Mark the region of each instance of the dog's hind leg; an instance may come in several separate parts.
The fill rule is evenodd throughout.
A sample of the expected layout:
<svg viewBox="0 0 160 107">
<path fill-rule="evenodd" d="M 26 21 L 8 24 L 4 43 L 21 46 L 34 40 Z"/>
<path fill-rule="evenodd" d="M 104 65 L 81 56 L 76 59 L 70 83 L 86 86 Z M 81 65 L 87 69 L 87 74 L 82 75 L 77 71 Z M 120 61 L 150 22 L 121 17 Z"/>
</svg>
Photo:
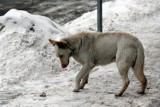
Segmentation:
<svg viewBox="0 0 160 107">
<path fill-rule="evenodd" d="M 79 92 L 80 87 L 81 89 L 80 85 L 81 79 L 85 77 L 85 76 L 89 74 L 89 73 L 95 65 L 91 63 L 90 64 L 86 63 L 88 64 L 83 65 L 80 71 L 76 77 L 75 82 L 76 82 L 75 87 L 73 91 L 74 92 Z"/>
<path fill-rule="evenodd" d="M 130 82 L 129 78 L 128 77 L 128 72 L 129 68 L 126 66 L 124 61 L 119 61 L 117 64 L 118 69 L 121 76 L 123 80 L 123 84 L 120 90 L 115 93 L 115 96 L 122 96 L 122 95 L 127 88 Z"/>
<path fill-rule="evenodd" d="M 89 73 L 81 79 L 80 88 L 81 89 L 83 89 L 86 84 L 88 83 Z"/>
<path fill-rule="evenodd" d="M 138 80 L 140 81 L 141 85 L 141 89 L 136 91 L 138 92 L 136 93 L 140 94 L 144 94 L 145 92 L 145 91 L 147 84 L 147 80 L 145 76 L 143 70 L 143 66 L 145 65 L 141 64 L 138 64 L 140 65 L 135 65 L 137 66 L 133 67 L 133 70 Z"/>
<path fill-rule="evenodd" d="M 128 72 L 130 67 L 132 67 L 136 58 L 136 48 L 133 48 L 135 47 L 131 45 L 127 46 L 127 44 L 121 44 L 118 50 L 117 49 L 116 57 L 116 61 L 119 72 L 122 78 L 123 82 L 122 88 L 117 92 L 116 91 L 115 96 L 122 96 L 123 92 L 124 93 L 128 86 L 130 82 L 130 81 L 128 77 Z"/>
</svg>

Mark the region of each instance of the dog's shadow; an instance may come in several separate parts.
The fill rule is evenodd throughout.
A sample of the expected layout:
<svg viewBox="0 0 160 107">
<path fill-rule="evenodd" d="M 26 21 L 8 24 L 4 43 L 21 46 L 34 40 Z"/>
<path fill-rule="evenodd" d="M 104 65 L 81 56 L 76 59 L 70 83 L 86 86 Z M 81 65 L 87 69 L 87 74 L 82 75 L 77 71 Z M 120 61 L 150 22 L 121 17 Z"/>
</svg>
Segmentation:
<svg viewBox="0 0 160 107">
<path fill-rule="evenodd" d="M 84 93 L 88 94 L 86 93 L 96 94 L 94 95 L 102 93 L 100 94 L 103 94 L 108 95 L 106 94 L 115 96 L 115 98 L 119 99 L 120 98 L 138 98 L 142 96 L 146 96 L 144 95 L 146 94 L 142 95 L 134 93 L 125 93 L 121 96 L 116 96 L 113 94 L 116 92 L 112 91 L 114 92 L 110 91 L 102 91 L 94 90 L 90 91 L 92 90 L 88 88 L 83 88 L 85 89 L 80 90 L 80 93 Z"/>
</svg>

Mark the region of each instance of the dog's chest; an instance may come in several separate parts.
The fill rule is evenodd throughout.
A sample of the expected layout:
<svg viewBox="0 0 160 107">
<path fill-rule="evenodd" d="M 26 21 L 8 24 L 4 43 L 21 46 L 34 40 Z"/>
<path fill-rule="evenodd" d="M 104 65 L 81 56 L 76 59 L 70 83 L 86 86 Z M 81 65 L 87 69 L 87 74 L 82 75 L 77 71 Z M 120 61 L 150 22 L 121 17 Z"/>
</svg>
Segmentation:
<svg viewBox="0 0 160 107">
<path fill-rule="evenodd" d="M 78 62 L 83 65 L 84 63 L 83 58 L 80 57 L 82 56 L 77 55 L 73 55 L 73 58 Z"/>
</svg>

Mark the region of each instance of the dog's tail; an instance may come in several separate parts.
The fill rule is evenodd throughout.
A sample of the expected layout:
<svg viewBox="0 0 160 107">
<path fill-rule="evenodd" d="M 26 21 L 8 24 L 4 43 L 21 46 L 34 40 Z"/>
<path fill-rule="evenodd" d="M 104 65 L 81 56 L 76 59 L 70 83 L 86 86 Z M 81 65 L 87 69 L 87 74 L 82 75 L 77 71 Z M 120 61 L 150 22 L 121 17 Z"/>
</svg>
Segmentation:
<svg viewBox="0 0 160 107">
<path fill-rule="evenodd" d="M 141 43 L 139 43 L 137 47 L 137 55 L 135 63 L 133 67 L 134 68 L 135 68 L 139 67 L 144 68 L 144 60 L 145 56 L 144 53 L 144 49 Z"/>
<path fill-rule="evenodd" d="M 134 72 L 137 78 L 140 82 L 142 87 L 140 92 L 138 93 L 144 93 L 145 90 L 147 85 L 147 80 L 144 74 L 144 61 L 145 55 L 144 54 L 144 50 L 143 46 L 141 42 L 140 41 L 137 47 L 137 57 L 135 63 L 133 67 Z"/>
</svg>

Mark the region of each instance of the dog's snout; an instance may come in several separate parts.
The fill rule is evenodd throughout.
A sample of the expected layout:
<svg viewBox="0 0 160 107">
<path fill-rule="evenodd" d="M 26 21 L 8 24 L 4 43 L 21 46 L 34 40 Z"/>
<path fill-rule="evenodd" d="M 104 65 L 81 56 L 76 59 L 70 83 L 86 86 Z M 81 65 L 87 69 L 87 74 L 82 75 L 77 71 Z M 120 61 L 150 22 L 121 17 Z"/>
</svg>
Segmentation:
<svg viewBox="0 0 160 107">
<path fill-rule="evenodd" d="M 62 64 L 62 68 L 66 68 L 68 64 Z"/>
</svg>

